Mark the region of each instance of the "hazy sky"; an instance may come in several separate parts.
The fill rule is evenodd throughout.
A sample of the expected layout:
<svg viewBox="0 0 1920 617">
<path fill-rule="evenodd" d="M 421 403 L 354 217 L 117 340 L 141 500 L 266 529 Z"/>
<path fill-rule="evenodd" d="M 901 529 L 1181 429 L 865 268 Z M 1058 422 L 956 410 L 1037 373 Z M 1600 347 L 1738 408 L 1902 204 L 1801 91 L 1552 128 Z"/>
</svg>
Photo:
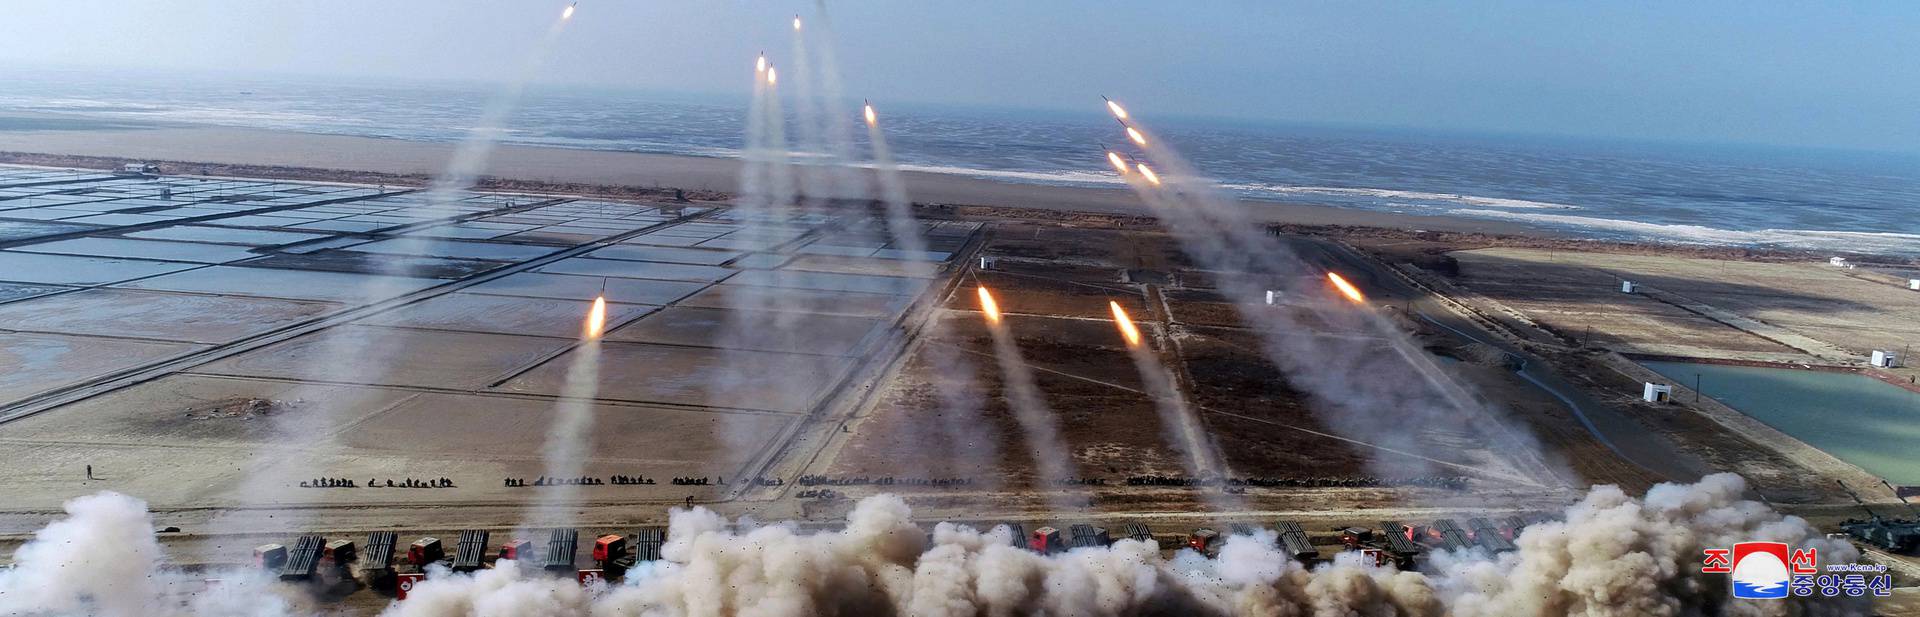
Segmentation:
<svg viewBox="0 0 1920 617">
<path fill-rule="evenodd" d="M 1159 114 L 1692 141 L 1743 142 L 1905 151 L 1920 150 L 1920 2 L 1557 2 L 1552 0 L 1417 2 L 1086 2 L 1062 0 L 963 0 L 932 3 L 895 0 L 847 0 L 830 4 L 849 95 L 888 100 L 1040 108 L 1097 107 L 1102 92 Z M 0 12 L 0 65 L 23 67 L 99 67 L 416 78 L 500 79 L 524 58 L 565 3 L 544 1 L 278 1 L 7 0 Z M 790 53 L 790 15 L 816 16 L 812 0 L 585 0 L 541 75 L 545 81 L 701 93 L 745 91 L 751 57 L 763 48 L 777 61 Z"/>
</svg>

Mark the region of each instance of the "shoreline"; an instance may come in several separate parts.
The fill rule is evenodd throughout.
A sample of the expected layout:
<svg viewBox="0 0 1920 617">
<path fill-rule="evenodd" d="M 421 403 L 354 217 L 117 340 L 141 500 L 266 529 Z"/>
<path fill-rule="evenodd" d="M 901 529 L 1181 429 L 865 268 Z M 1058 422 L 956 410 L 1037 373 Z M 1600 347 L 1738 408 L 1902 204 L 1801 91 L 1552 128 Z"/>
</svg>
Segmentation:
<svg viewBox="0 0 1920 617">
<path fill-rule="evenodd" d="M 68 114 L 0 112 L 0 163 L 55 167 L 109 169 L 128 162 L 154 162 L 169 174 L 424 186 L 442 171 L 458 143 L 167 123 L 136 124 Z M 1253 220 L 1292 233 L 1427 239 L 1472 244 L 1691 254 L 1743 259 L 1795 259 L 1847 255 L 1863 263 L 1904 266 L 1915 262 L 1902 252 L 1687 242 L 1664 238 L 1621 239 L 1591 236 L 1563 227 L 1518 220 L 1397 213 L 1323 205 L 1238 198 Z M 732 158 L 503 144 L 494 147 L 476 190 L 564 194 L 617 199 L 674 198 L 677 188 L 696 201 L 726 201 L 737 185 L 742 161 Z M 1025 219 L 1060 222 L 1117 221 L 1123 225 L 1151 224 L 1155 216 L 1130 189 L 1020 183 L 955 174 L 905 170 L 899 172 L 922 215 Z M 53 121 L 48 127 L 5 128 L 7 119 Z M 853 171 L 873 183 L 874 169 L 855 167 Z"/>
<path fill-rule="evenodd" d="M 108 127 L 0 130 L 0 160 L 16 164 L 94 167 L 86 159 L 151 161 L 161 163 L 167 173 L 283 177 L 274 172 L 299 173 L 286 178 L 356 182 L 348 174 L 318 174 L 314 172 L 350 172 L 393 183 L 424 182 L 441 172 L 457 144 L 262 129 L 169 125 L 129 128 L 122 124 Z M 648 194 L 671 194 L 674 187 L 708 198 L 723 198 L 737 186 L 741 160 L 727 158 L 502 144 L 495 147 L 484 174 L 492 180 L 485 189 L 514 191 L 516 185 L 642 189 Z M 1015 183 L 953 174 L 903 170 L 899 171 L 916 205 L 1004 207 L 1129 216 L 1151 216 L 1147 206 L 1128 189 Z M 1384 212 L 1299 203 L 1241 199 L 1255 220 L 1265 223 L 1476 233 L 1572 237 L 1567 231 L 1523 222 Z M 874 171 L 857 167 L 856 172 L 871 178 Z"/>
<path fill-rule="evenodd" d="M 1827 254 L 1805 250 L 1586 238 L 1560 230 L 1473 225 L 1479 220 L 1399 215 L 1382 220 L 1356 220 L 1371 212 L 1322 206 L 1296 205 L 1301 208 L 1335 211 L 1328 217 L 1275 218 L 1264 222 L 1273 232 L 1351 240 L 1391 241 L 1420 247 L 1417 251 L 1437 256 L 1448 251 L 1490 247 L 1531 248 L 1778 262 L 1816 260 Z M 426 173 L 401 173 L 285 166 L 161 160 L 108 156 L 0 152 L 0 164 L 62 169 L 115 170 L 125 163 L 146 162 L 159 163 L 164 173 L 223 179 L 264 179 L 374 186 L 378 185 L 426 188 L 434 177 Z M 915 216 L 925 219 L 1016 221 L 1031 224 L 1062 225 L 1112 229 L 1146 229 L 1159 226 L 1158 220 L 1142 204 L 1139 210 L 1094 211 L 1041 205 L 983 205 L 914 202 Z M 480 191 L 557 195 L 586 199 L 665 200 L 684 197 L 690 202 L 725 204 L 733 195 L 720 191 L 676 189 L 665 185 L 645 186 L 559 182 L 481 176 L 472 189 Z M 1415 218 L 1455 223 L 1416 228 L 1402 227 L 1392 223 Z M 985 181 L 1017 190 L 1030 185 Z"/>
</svg>

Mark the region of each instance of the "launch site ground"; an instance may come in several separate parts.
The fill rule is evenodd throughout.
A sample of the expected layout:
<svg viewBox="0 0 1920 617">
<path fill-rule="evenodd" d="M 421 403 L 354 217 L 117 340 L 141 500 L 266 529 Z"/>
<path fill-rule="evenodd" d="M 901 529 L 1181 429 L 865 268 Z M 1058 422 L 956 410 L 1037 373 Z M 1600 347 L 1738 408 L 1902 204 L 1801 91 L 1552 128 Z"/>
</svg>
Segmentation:
<svg viewBox="0 0 1920 617">
<path fill-rule="evenodd" d="M 1239 311 L 1290 311 L 1289 299 L 1226 298 L 1164 232 L 1137 217 L 997 209 L 987 218 L 958 207 L 922 211 L 923 253 L 887 241 L 884 219 L 856 205 L 751 228 L 730 204 L 475 192 L 435 209 L 417 188 L 207 177 L 122 178 L 87 170 L 0 166 L 0 419 L 0 530 L 9 546 L 58 515 L 63 500 L 105 489 L 147 499 L 184 560 L 240 561 L 247 546 L 279 533 L 512 529 L 545 488 L 504 485 L 544 474 L 542 451 L 591 300 L 602 293 L 610 304 L 584 475 L 645 477 L 655 483 L 581 486 L 580 526 L 600 532 L 665 522 L 668 507 L 692 502 L 763 520 L 833 520 L 862 495 L 900 493 L 924 520 L 1072 522 L 1046 512 L 1053 497 L 1087 494 L 1092 505 L 1073 519 L 1148 523 L 1169 535 L 1223 520 L 1300 520 L 1324 543 L 1339 524 L 1558 511 L 1591 484 L 1618 483 L 1630 491 L 1717 471 L 1740 472 L 1771 502 L 1828 526 L 1856 513 L 1835 478 L 1883 506 L 1895 500 L 1869 473 L 1676 384 L 1674 404 L 1641 403 L 1641 382 L 1656 379 L 1635 359 L 1668 358 L 1819 366 L 1908 383 L 1912 369 L 1867 369 L 1866 353 L 1920 340 L 1920 293 L 1905 290 L 1902 270 L 1839 269 L 1806 255 L 1755 255 L 1467 234 L 1324 228 L 1277 229 L 1313 268 L 1343 272 L 1369 295 L 1368 305 L 1408 332 L 1463 385 L 1541 441 L 1542 457 L 1519 456 L 1485 417 L 1399 427 L 1440 457 L 1394 452 L 1338 433 L 1260 352 Z M 1230 497 L 1240 512 L 1205 514 L 1221 488 L 1130 484 L 1129 478 L 1185 474 L 1106 307 L 1112 300 L 1129 310 L 1220 450 L 1231 477 L 1260 480 Z M 1039 478 L 1007 406 L 989 337 L 970 290 L 993 288 L 1079 472 L 1072 478 Z M 985 421 L 960 431 L 936 383 L 969 373 Z M 1322 322 L 1315 334 L 1364 346 L 1370 335 Z M 743 337 L 730 329 L 775 321 L 785 336 Z M 386 488 L 407 479 L 451 479 L 451 488 Z M 301 488 L 317 477 L 352 479 L 357 488 Z M 742 293 L 775 299 L 754 311 L 740 309 Z"/>
</svg>

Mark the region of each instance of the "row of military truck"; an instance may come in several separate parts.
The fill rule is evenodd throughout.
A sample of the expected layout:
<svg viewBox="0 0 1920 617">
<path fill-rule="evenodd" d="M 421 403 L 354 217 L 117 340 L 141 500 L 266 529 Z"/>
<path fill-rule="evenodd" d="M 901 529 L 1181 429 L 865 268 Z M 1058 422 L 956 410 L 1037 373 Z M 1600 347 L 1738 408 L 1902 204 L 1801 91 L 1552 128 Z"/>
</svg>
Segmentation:
<svg viewBox="0 0 1920 617">
<path fill-rule="evenodd" d="M 491 567 L 497 560 L 511 560 L 561 575 L 572 574 L 584 583 L 617 579 L 637 563 L 660 560 L 667 530 L 648 526 L 628 535 L 610 534 L 593 538 L 588 568 L 579 568 L 579 531 L 570 528 L 546 531 L 546 543 L 537 546 L 529 539 L 515 538 L 492 548 L 489 530 L 463 530 L 450 553 L 438 537 L 422 537 L 406 547 L 405 554 L 396 560 L 398 536 L 394 531 L 371 532 L 363 548 L 351 540 L 332 540 L 312 535 L 298 537 L 292 545 L 268 544 L 254 550 L 255 565 L 276 572 L 283 581 L 341 580 L 353 575 L 377 588 L 395 591 L 401 597 L 436 563 L 454 572 L 470 572 Z M 1380 521 L 1377 528 L 1343 527 L 1331 533 L 1333 552 L 1357 552 L 1372 563 L 1414 569 L 1430 552 L 1472 550 L 1495 554 L 1516 550 L 1514 541 L 1529 524 L 1519 516 L 1499 518 L 1469 518 L 1463 526 L 1452 519 L 1439 519 L 1423 526 L 1392 520 Z M 1046 555 L 1112 544 L 1117 537 L 1106 527 L 1085 523 L 1068 525 L 1065 530 L 1047 524 L 1028 531 L 1024 523 L 1005 523 L 1014 546 Z M 1164 548 L 1191 549 L 1209 557 L 1217 556 L 1229 536 L 1255 536 L 1259 529 L 1243 522 L 1224 525 L 1225 533 L 1212 527 L 1201 527 L 1181 537 L 1156 536 L 1145 524 L 1131 523 L 1121 526 L 1121 537 L 1156 544 Z M 1898 553 L 1910 553 L 1920 546 L 1920 534 L 1912 521 L 1874 517 L 1868 520 L 1850 520 L 1842 527 L 1859 541 Z M 1295 560 L 1311 565 L 1328 557 L 1299 523 L 1281 520 L 1272 528 L 1277 548 Z"/>
<path fill-rule="evenodd" d="M 439 537 L 420 537 L 400 551 L 396 531 L 371 532 L 364 543 L 312 535 L 298 537 L 291 545 L 269 544 L 254 548 L 254 565 L 276 573 L 282 581 L 343 581 L 352 577 L 402 598 L 436 564 L 454 572 L 470 572 L 492 567 L 501 559 L 564 576 L 573 575 L 584 584 L 600 580 L 617 580 L 637 563 L 660 560 L 667 530 L 648 526 L 628 535 L 610 534 L 593 538 L 585 569 L 579 561 L 580 541 L 578 529 L 547 530 L 544 545 L 518 536 L 494 547 L 489 530 L 463 530 L 450 551 Z M 1428 551 L 1478 549 L 1494 553 L 1514 550 L 1512 541 L 1526 524 L 1516 517 L 1501 519 L 1472 518 L 1464 527 L 1447 518 L 1426 525 L 1410 525 L 1384 520 L 1377 529 L 1347 527 L 1334 530 L 1335 552 L 1356 551 L 1378 564 L 1414 568 Z M 1117 538 L 1109 529 L 1094 524 L 1042 525 L 1029 531 L 1024 523 L 1006 523 L 1014 546 L 1045 555 L 1112 544 Z M 1258 530 L 1252 524 L 1232 523 L 1219 530 L 1205 526 L 1180 537 L 1157 536 L 1144 524 L 1130 523 L 1120 529 L 1122 537 L 1176 549 L 1187 548 L 1215 557 L 1230 535 L 1254 536 Z M 1299 523 L 1281 520 L 1273 528 L 1276 546 L 1292 558 L 1311 565 L 1324 556 Z"/>
<path fill-rule="evenodd" d="M 667 529 L 647 526 L 631 534 L 609 534 L 593 538 L 588 568 L 579 568 L 579 531 L 571 528 L 545 531 L 546 543 L 536 546 L 531 539 L 516 537 L 494 548 L 489 530 L 462 530 L 450 554 L 438 537 L 422 537 L 407 546 L 404 556 L 396 560 L 398 533 L 383 530 L 371 533 L 362 547 L 351 540 L 331 540 L 316 535 L 300 536 L 291 545 L 269 544 L 254 549 L 254 565 L 277 573 L 282 580 L 297 581 L 357 579 L 402 597 L 436 563 L 453 572 L 473 572 L 505 559 L 560 575 L 573 575 L 584 584 L 620 578 L 637 563 L 660 560 Z M 1357 552 L 1374 564 L 1414 569 L 1430 552 L 1472 550 L 1495 554 L 1516 550 L 1514 541 L 1529 524 L 1524 518 L 1513 516 L 1501 518 L 1468 518 L 1464 526 L 1451 519 L 1440 519 L 1421 526 L 1393 520 L 1380 521 L 1377 528 L 1346 527 L 1333 530 L 1328 543 L 1336 553 Z M 1029 531 L 1024 523 L 1004 523 L 1014 546 L 1045 555 L 1112 544 L 1116 538 L 1108 528 L 1084 522 L 1061 528 L 1046 524 Z M 1920 548 L 1920 523 L 1913 519 L 1883 518 L 1861 503 L 1869 518 L 1848 520 L 1840 526 L 1854 540 L 1896 553 L 1911 554 Z M 1248 523 L 1225 524 L 1225 533 L 1210 527 L 1197 528 L 1183 537 L 1156 536 L 1145 524 L 1129 523 L 1120 528 L 1122 537 L 1168 548 L 1193 550 L 1210 557 L 1217 556 L 1229 536 L 1255 536 L 1260 530 Z M 1299 523 L 1279 520 L 1272 529 L 1276 546 L 1289 557 L 1309 565 L 1327 558 Z M 1904 504 L 1920 520 L 1920 510 Z"/>
</svg>

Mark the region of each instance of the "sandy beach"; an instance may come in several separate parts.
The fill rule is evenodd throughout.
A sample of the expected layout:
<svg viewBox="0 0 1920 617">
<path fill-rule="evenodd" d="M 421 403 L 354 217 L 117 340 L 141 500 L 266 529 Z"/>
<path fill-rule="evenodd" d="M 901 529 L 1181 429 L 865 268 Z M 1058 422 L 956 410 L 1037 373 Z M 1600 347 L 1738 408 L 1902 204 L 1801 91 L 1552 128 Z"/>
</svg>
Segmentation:
<svg viewBox="0 0 1920 617">
<path fill-rule="evenodd" d="M 453 150 L 453 144 L 221 127 L 107 125 L 52 122 L 0 130 L 0 153 L 121 158 L 173 163 L 170 173 L 198 173 L 187 164 L 301 168 L 428 176 L 439 173 Z M 553 184 L 682 188 L 691 191 L 731 192 L 737 183 L 739 161 L 735 159 L 506 145 L 495 149 L 486 172 L 492 177 Z M 1032 208 L 1113 214 L 1147 215 L 1147 207 L 1128 190 L 1019 184 L 949 174 L 903 172 L 911 196 L 917 203 Z M 1520 223 L 1374 212 L 1306 204 L 1242 201 L 1261 221 L 1321 226 L 1356 226 L 1495 234 L 1551 234 L 1550 230 Z"/>
</svg>

